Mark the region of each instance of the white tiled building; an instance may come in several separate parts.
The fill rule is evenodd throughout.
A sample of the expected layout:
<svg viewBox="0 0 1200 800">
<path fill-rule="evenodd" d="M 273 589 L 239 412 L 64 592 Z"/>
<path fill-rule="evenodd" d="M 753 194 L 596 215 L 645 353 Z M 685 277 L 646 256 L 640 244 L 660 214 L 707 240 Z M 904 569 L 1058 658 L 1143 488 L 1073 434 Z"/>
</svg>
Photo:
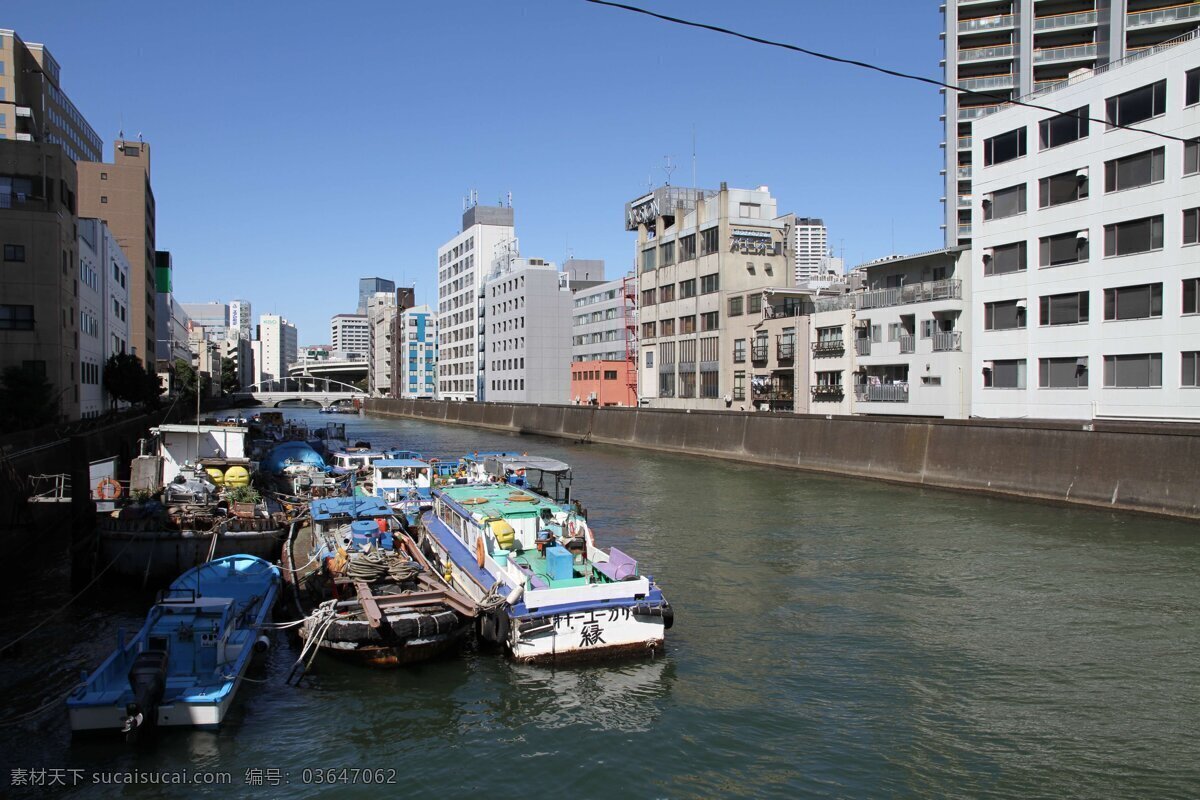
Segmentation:
<svg viewBox="0 0 1200 800">
<path fill-rule="evenodd" d="M 278 380 L 287 376 L 288 367 L 297 361 L 297 328 L 280 315 L 270 314 L 260 315 L 258 346 L 254 352 L 259 381 Z"/>
<path fill-rule="evenodd" d="M 423 304 L 402 310 L 396 322 L 396 331 L 393 347 L 393 369 L 392 396 L 414 399 L 433 399 L 437 397 L 437 349 L 438 333 L 437 316 L 428 305 Z"/>
<path fill-rule="evenodd" d="M 536 403 L 567 403 L 570 381 L 572 297 L 567 273 L 559 272 L 552 261 L 516 258 L 506 263 L 486 280 L 483 293 L 484 360 L 482 401 Z"/>
<path fill-rule="evenodd" d="M 111 403 L 103 389 L 103 368 L 109 357 L 127 350 L 129 337 L 128 312 L 129 298 L 128 279 L 130 266 L 124 253 L 105 223 L 94 218 L 81 218 L 78 223 L 79 267 L 78 281 L 79 291 L 80 413 L 82 417 L 96 416 L 110 409 Z"/>
<path fill-rule="evenodd" d="M 366 358 L 370 351 L 370 324 L 367 315 L 349 314 L 337 314 L 331 317 L 330 325 L 332 350 L 339 354 L 353 355 L 358 358 Z"/>
<path fill-rule="evenodd" d="M 973 275 L 972 412 L 982 417 L 1199 419 L 1200 415 L 1200 146 L 1194 140 L 1200 136 L 1200 38 L 1153 50 L 1039 96 L 1035 102 L 1061 111 L 1062 116 L 1018 106 L 974 122 Z M 1142 129 L 1117 129 L 1096 118 Z"/>
</svg>

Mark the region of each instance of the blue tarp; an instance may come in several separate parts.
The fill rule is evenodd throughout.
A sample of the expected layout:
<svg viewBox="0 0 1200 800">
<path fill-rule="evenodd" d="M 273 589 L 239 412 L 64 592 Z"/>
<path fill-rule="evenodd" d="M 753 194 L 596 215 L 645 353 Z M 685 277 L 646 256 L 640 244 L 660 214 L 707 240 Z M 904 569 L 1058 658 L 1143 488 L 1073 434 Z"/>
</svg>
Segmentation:
<svg viewBox="0 0 1200 800">
<path fill-rule="evenodd" d="M 289 461 L 313 465 L 326 470 L 326 464 L 320 455 L 308 443 L 301 441 L 289 441 L 274 447 L 262 462 L 262 468 L 271 474 L 276 475 L 281 474 Z"/>
</svg>

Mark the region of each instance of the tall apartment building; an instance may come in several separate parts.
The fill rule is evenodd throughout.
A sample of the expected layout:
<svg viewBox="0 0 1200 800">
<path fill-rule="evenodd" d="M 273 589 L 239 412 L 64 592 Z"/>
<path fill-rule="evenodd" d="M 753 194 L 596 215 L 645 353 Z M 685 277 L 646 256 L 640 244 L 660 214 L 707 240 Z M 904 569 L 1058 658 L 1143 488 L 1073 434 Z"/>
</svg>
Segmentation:
<svg viewBox="0 0 1200 800">
<path fill-rule="evenodd" d="M 369 301 L 377 293 L 387 293 L 394 294 L 396 290 L 395 283 L 390 280 L 377 277 L 364 277 L 359 279 L 357 315 L 366 316 Z"/>
<path fill-rule="evenodd" d="M 154 366 L 156 330 L 155 223 L 156 216 L 154 195 L 151 187 L 150 146 L 143 142 L 116 140 L 113 163 L 78 161 L 79 207 L 81 215 L 101 219 L 106 223 L 123 249 L 131 265 L 130 282 L 130 347 L 149 366 Z"/>
<path fill-rule="evenodd" d="M 793 285 L 795 271 L 789 235 L 796 217 L 777 215 L 777 202 L 765 186 L 754 189 L 728 189 L 724 183 L 718 191 L 678 187 L 661 187 L 626 204 L 626 229 L 637 232 L 639 297 L 640 403 L 656 407 L 710 409 L 726 408 L 735 383 L 734 344 L 746 323 L 747 305 L 766 288 Z"/>
<path fill-rule="evenodd" d="M 485 363 L 479 338 L 484 335 L 484 320 L 478 318 L 486 306 L 481 294 L 485 277 L 492 271 L 493 263 L 511 257 L 517 251 L 512 206 L 489 206 L 473 205 L 463 213 L 461 231 L 438 249 L 438 397 L 454 400 L 481 400 L 483 387 L 479 374 Z"/>
<path fill-rule="evenodd" d="M 79 374 L 81 387 L 80 414 L 84 417 L 96 416 L 110 410 L 112 402 L 103 388 L 103 368 L 109 357 L 126 351 L 128 339 L 128 281 L 129 265 L 123 251 L 105 225 L 100 220 L 83 218 L 78 221 L 79 344 L 80 360 Z"/>
<path fill-rule="evenodd" d="M 298 352 L 296 327 L 281 316 L 274 314 L 265 314 L 260 316 L 258 329 L 259 353 L 255 353 L 260 381 L 279 380 L 287 376 L 288 367 L 297 361 Z"/>
<path fill-rule="evenodd" d="M 828 231 L 822 220 L 813 218 L 797 218 L 793 232 L 793 243 L 792 248 L 795 254 L 795 285 L 800 286 L 814 280 L 819 280 L 829 271 Z"/>
<path fill-rule="evenodd" d="M 571 370 L 570 401 L 581 404 L 610 405 L 637 405 L 636 325 L 637 283 L 634 272 L 625 277 L 584 288 L 573 288 Z"/>
<path fill-rule="evenodd" d="M 1068 80 L 1194 30 L 1200 22 L 1200 2 L 1183 0 L 961 0 L 944 3 L 945 82 L 986 95 L 945 91 L 945 220 L 947 245 L 968 244 L 978 217 L 973 213 L 979 202 L 973 189 L 973 172 L 981 166 L 973 160 L 973 123 L 1003 108 L 1003 100 L 1021 98 L 1040 103 L 1041 94 Z"/>
<path fill-rule="evenodd" d="M 395 319 L 391 367 L 392 371 L 391 385 L 392 396 L 410 399 L 433 399 L 437 397 L 437 316 L 427 304 L 402 309 Z"/>
<path fill-rule="evenodd" d="M 367 315 L 349 314 L 337 314 L 332 316 L 330 321 L 331 345 L 333 351 L 354 358 L 366 358 L 370 350 L 370 325 Z"/>
<path fill-rule="evenodd" d="M 369 337 L 367 358 L 368 362 L 368 391 L 371 395 L 384 397 L 391 396 L 392 363 L 394 346 L 395 321 L 399 310 L 397 306 L 397 294 L 394 290 L 377 292 L 367 300 L 367 313 Z"/>
<path fill-rule="evenodd" d="M 483 391 L 477 399 L 498 402 L 531 403 L 567 403 L 570 379 L 572 298 L 568 273 L 558 271 L 555 263 L 537 259 L 505 259 L 487 278 L 482 291 L 481 350 Z"/>
<path fill-rule="evenodd" d="M 985 417 L 1200 419 L 1200 104 L 1200 38 L 1194 35 L 1186 41 L 1131 53 L 1102 72 L 1045 91 L 1037 101 L 1062 113 L 1012 107 L 975 122 L 975 232 L 971 252 L 973 279 L 972 414 Z M 1148 26 L 1140 22 L 1200 11 L 1200 3 L 1162 9 L 1159 16 L 1134 13 L 1124 19 L 1128 37 Z"/>
<path fill-rule="evenodd" d="M 239 335 L 230 337 L 219 343 L 222 357 L 230 359 L 233 363 L 236 376 L 240 387 L 247 388 L 257 382 L 257 373 L 255 368 L 253 343 L 249 338 L 244 338 Z"/>
<path fill-rule="evenodd" d="M 0 139 L 58 144 L 71 161 L 99 161 L 102 157 L 102 140 L 62 90 L 59 65 L 44 44 L 25 42 L 12 30 L 0 29 Z"/>
<path fill-rule="evenodd" d="M 228 331 L 230 339 L 236 336 L 248 341 L 252 339 L 252 326 L 251 305 L 248 301 L 240 300 L 233 300 L 228 304 L 229 314 L 229 327 Z"/>
<path fill-rule="evenodd" d="M 70 419 L 78 418 L 80 405 L 77 278 L 76 270 L 78 247 L 76 230 L 75 167 L 60 145 L 36 142 L 0 141 L 0 244 L 3 250 L 0 262 L 0 369 L 24 366 L 45 374 L 55 391 L 60 412 Z"/>
</svg>

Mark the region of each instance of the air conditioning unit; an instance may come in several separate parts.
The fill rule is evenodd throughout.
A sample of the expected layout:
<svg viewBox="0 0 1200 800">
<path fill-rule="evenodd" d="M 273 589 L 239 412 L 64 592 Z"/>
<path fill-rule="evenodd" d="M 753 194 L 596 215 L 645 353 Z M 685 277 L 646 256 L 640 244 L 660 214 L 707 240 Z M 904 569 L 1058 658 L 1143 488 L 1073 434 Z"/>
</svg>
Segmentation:
<svg viewBox="0 0 1200 800">
<path fill-rule="evenodd" d="M 1027 309 L 1027 300 L 1023 298 L 1016 300 L 1016 307 L 1019 309 Z"/>
</svg>

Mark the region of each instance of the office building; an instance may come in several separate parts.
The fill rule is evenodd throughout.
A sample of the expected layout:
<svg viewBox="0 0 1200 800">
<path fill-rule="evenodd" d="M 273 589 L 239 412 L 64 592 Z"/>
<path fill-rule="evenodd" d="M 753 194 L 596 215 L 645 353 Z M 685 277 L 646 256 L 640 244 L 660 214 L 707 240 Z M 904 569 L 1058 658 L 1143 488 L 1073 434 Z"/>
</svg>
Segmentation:
<svg viewBox="0 0 1200 800">
<path fill-rule="evenodd" d="M 76 172 L 72 162 L 60 145 L 34 142 L 0 141 L 0 244 L 3 250 L 0 262 L 0 369 L 22 366 L 46 375 L 53 388 L 60 413 L 70 419 L 79 417 L 81 394 L 79 378 L 79 307 L 76 292 L 78 242 L 76 233 L 75 188 Z"/>
<path fill-rule="evenodd" d="M 513 258 L 518 249 L 514 228 L 514 212 L 511 206 L 490 206 L 472 205 L 463 213 L 461 231 L 438 249 L 438 342 L 439 398 L 454 400 L 482 400 L 483 351 L 480 345 L 485 320 L 476 318 L 486 305 L 480 295 L 485 277 L 499 261 Z"/>
<path fill-rule="evenodd" d="M 43 44 L 25 42 L 12 30 L 0 29 L 0 139 L 61 145 L 66 156 L 74 162 L 102 160 L 102 140 L 61 88 L 60 66 Z"/>
<path fill-rule="evenodd" d="M 821 219 L 809 218 L 797 218 L 793 233 L 793 250 L 795 254 L 795 285 L 802 286 L 810 281 L 822 279 L 830 269 L 827 228 Z"/>
<path fill-rule="evenodd" d="M 972 412 L 975 416 L 1079 419 L 1200 420 L 1200 144 L 1200 37 L 1132 53 L 1102 72 L 1045 89 L 1037 100 L 1062 114 L 1015 106 L 978 120 L 974 126 L 974 225 L 971 254 L 973 321 L 971 356 Z M 1121 18 L 1128 42 L 1153 19 L 1176 19 L 1198 3 L 1162 9 L 1152 17 L 1140 10 Z"/>
<path fill-rule="evenodd" d="M 151 187 L 150 146 L 145 142 L 119 140 L 114 143 L 114 163 L 78 161 L 78 204 L 81 215 L 103 220 L 121 245 L 131 265 L 129 318 L 130 330 L 130 348 L 150 366 L 154 367 L 156 330 L 155 221 L 156 215 L 154 195 Z"/>
<path fill-rule="evenodd" d="M 397 306 L 397 293 L 393 291 L 380 291 L 369 297 L 367 304 L 367 314 L 369 339 L 367 356 L 368 364 L 368 391 L 371 396 L 387 397 L 391 395 L 393 350 L 395 345 L 394 338 L 396 318 L 399 310 Z"/>
<path fill-rule="evenodd" d="M 570 382 L 572 297 L 567 273 L 559 272 L 554 263 L 538 259 L 511 258 L 501 261 L 483 284 L 481 353 L 484 362 L 480 375 L 484 387 L 479 400 L 521 403 L 567 403 Z"/>
<path fill-rule="evenodd" d="M 628 406 L 637 404 L 637 307 L 637 282 L 634 272 L 622 278 L 580 288 L 572 279 L 573 299 L 571 334 L 572 338 L 570 400 L 574 403 L 583 404 Z"/>
<path fill-rule="evenodd" d="M 358 304 L 356 308 L 356 314 L 364 317 L 367 313 L 367 308 L 370 298 L 380 292 L 395 294 L 396 287 L 393 281 L 377 277 L 365 277 L 359 279 L 358 292 Z"/>
<path fill-rule="evenodd" d="M 427 304 L 402 309 L 396 317 L 393 338 L 391 396 L 409 399 L 435 399 L 437 395 L 437 316 Z"/>
<path fill-rule="evenodd" d="M 349 314 L 337 314 L 330 318 L 331 345 L 336 357 L 354 359 L 366 359 L 370 349 L 370 327 L 367 315 Z"/>
<path fill-rule="evenodd" d="M 945 83 L 984 94 L 968 94 L 945 90 L 945 198 L 946 246 L 970 242 L 979 199 L 973 189 L 973 172 L 982 166 L 973 160 L 974 123 L 1004 108 L 1003 100 L 1019 98 L 1039 104 L 1045 92 L 1162 43 L 1189 33 L 1200 24 L 1200 2 L 1175 0 L 964 0 L 944 3 Z"/>
<path fill-rule="evenodd" d="M 257 374 L 254 362 L 253 344 L 250 339 L 239 336 L 232 336 L 219 343 L 222 357 L 232 360 L 239 387 L 244 389 L 248 388 L 257 381 Z"/>
<path fill-rule="evenodd" d="M 761 296 L 763 289 L 794 285 L 794 261 L 788 234 L 795 222 L 794 215 L 777 215 L 777 202 L 765 186 L 754 189 L 729 189 L 723 183 L 719 191 L 667 186 L 652 191 L 626 204 L 626 229 L 637 233 L 639 296 L 638 314 L 640 359 L 639 400 L 642 405 L 667 408 L 710 409 L 726 408 L 736 380 L 746 381 L 746 368 L 734 369 L 734 340 L 745 338 L 746 314 L 761 314 Z"/>
<path fill-rule="evenodd" d="M 215 341 L 227 338 L 231 329 L 230 318 L 230 307 L 222 303 L 216 302 L 206 303 L 181 303 L 183 310 L 188 316 L 192 330 L 203 329 L 203 338 Z"/>
<path fill-rule="evenodd" d="M 259 381 L 279 380 L 287 376 L 289 366 L 297 361 L 298 356 L 297 335 L 296 327 L 281 316 L 274 314 L 265 314 L 260 316 L 258 331 L 259 346 L 260 353 L 255 353 Z"/>
<path fill-rule="evenodd" d="M 109 357 L 126 351 L 128 339 L 128 281 L 129 265 L 123 251 L 105 225 L 98 220 L 85 218 L 78 221 L 79 340 L 80 360 L 79 372 L 81 388 L 80 413 L 82 417 L 96 416 L 110 410 L 114 404 L 103 388 L 103 369 Z"/>
<path fill-rule="evenodd" d="M 238 337 L 247 340 L 251 340 L 253 327 L 251 312 L 251 305 L 248 301 L 240 300 L 233 300 L 228 304 L 229 327 L 228 332 L 229 338 Z"/>
</svg>

